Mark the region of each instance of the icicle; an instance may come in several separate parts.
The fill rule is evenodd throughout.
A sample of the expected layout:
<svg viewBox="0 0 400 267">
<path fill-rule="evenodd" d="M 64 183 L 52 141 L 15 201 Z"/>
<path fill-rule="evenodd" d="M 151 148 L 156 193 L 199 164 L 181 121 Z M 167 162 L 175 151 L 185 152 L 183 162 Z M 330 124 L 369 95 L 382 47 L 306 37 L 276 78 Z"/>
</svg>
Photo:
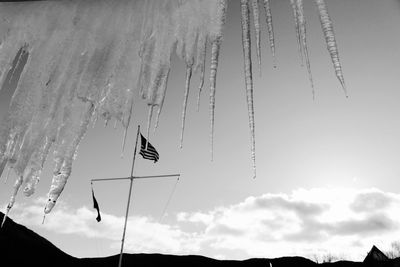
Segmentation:
<svg viewBox="0 0 400 267">
<path fill-rule="evenodd" d="M 242 35 L 242 41 L 243 47 L 245 75 L 246 91 L 248 111 L 250 131 L 251 143 L 251 155 L 253 166 L 253 171 L 254 179 L 256 176 L 255 153 L 255 130 L 254 115 L 253 92 L 252 67 L 251 56 L 250 26 L 249 17 L 249 4 L 248 0 L 241 0 L 241 13 Z"/>
<path fill-rule="evenodd" d="M 158 128 L 159 124 L 160 117 L 164 103 L 165 95 L 167 87 L 168 82 L 169 72 L 170 71 L 168 68 L 168 71 L 166 75 L 163 78 L 160 85 L 161 91 L 160 96 L 161 100 L 158 106 L 154 131 Z"/>
<path fill-rule="evenodd" d="M 260 25 L 259 6 L 259 0 L 252 0 L 253 17 L 255 30 L 256 38 L 256 44 L 257 56 L 259 68 L 260 76 L 261 74 L 261 47 L 260 49 L 261 43 L 261 34 Z"/>
<path fill-rule="evenodd" d="M 18 161 L 16 163 L 14 168 L 17 175 L 24 177 L 24 181 L 26 181 L 27 177 L 31 177 L 31 175 L 35 170 L 40 169 L 40 163 L 35 162 L 35 155 L 38 156 L 35 152 L 39 153 L 39 149 L 44 142 L 47 131 L 56 115 L 62 97 L 65 91 L 57 85 L 60 81 L 60 64 L 67 63 L 69 60 L 60 63 L 60 59 L 64 56 L 64 50 L 57 54 L 52 61 L 52 69 L 49 75 L 45 80 L 47 80 L 44 91 L 41 96 L 40 103 L 40 108 L 33 117 L 28 130 L 25 135 L 24 140 L 20 149 Z"/>
<path fill-rule="evenodd" d="M 133 103 L 131 101 L 131 107 L 128 116 L 127 122 L 125 124 L 123 119 L 124 130 L 123 141 L 122 143 L 121 156 L 119 157 L 123 158 L 124 156 L 124 152 L 126 141 L 128 131 L 130 123 L 129 123 L 130 121 L 133 107 Z"/>
<path fill-rule="evenodd" d="M 296 4 L 295 0 L 290 0 L 290 3 L 292 8 L 295 25 L 296 36 L 298 48 L 298 52 L 300 59 L 301 66 L 305 65 L 304 64 L 303 54 L 302 43 L 300 32 L 299 22 L 298 17 L 298 13 Z"/>
<path fill-rule="evenodd" d="M 4 183 L 7 183 L 8 180 L 11 172 L 11 167 L 8 167 L 8 170 L 6 176 L 4 180 Z"/>
<path fill-rule="evenodd" d="M 7 216 L 8 216 L 9 212 L 12 208 L 15 202 L 15 199 L 18 192 L 22 184 L 23 179 L 22 177 L 18 177 L 14 185 L 13 189 L 13 193 L 7 206 L 6 211 L 4 215 L 3 220 L 1 226 L 2 228 L 3 226 L 5 221 Z"/>
<path fill-rule="evenodd" d="M 205 65 L 203 65 L 200 72 L 200 82 L 198 90 L 197 105 L 197 111 L 199 111 L 200 107 L 200 103 L 201 93 L 204 85 L 205 71 Z"/>
<path fill-rule="evenodd" d="M 188 98 L 189 94 L 190 82 L 192 74 L 192 68 L 191 66 L 187 66 L 186 68 L 186 72 L 185 89 L 183 105 L 182 116 L 181 129 L 180 144 L 180 148 L 182 148 L 183 144 L 183 140 L 185 125 L 186 114 Z"/>
<path fill-rule="evenodd" d="M 197 110 L 198 112 L 200 107 L 200 103 L 201 93 L 204 85 L 205 71 L 206 50 L 207 39 L 201 40 L 199 36 L 197 56 L 197 63 L 200 69 L 200 82 L 198 90 L 197 105 Z"/>
<path fill-rule="evenodd" d="M 209 103 L 210 109 L 210 120 L 211 130 L 210 134 L 211 148 L 211 161 L 213 161 L 214 136 L 214 131 L 215 109 L 215 103 L 216 83 L 217 71 L 220 46 L 220 40 L 217 40 L 212 43 L 211 57 L 210 76 L 210 105 Z"/>
<path fill-rule="evenodd" d="M 97 122 L 99 117 L 99 116 L 97 112 L 92 121 L 92 128 L 95 128 Z"/>
<path fill-rule="evenodd" d="M 300 32 L 300 34 L 302 42 L 302 46 L 306 63 L 308 74 L 309 79 L 311 86 L 313 99 L 315 99 L 315 95 L 314 84 L 312 75 L 308 49 L 306 31 L 306 23 L 304 15 L 303 4 L 303 0 L 296 0 L 296 4 L 298 20 Z"/>
<path fill-rule="evenodd" d="M 57 200 L 64 189 L 68 179 L 71 174 L 73 161 L 76 156 L 76 153 L 80 142 L 84 136 L 90 123 L 94 110 L 94 105 L 90 103 L 80 103 L 83 107 L 83 111 L 80 118 L 80 122 L 78 125 L 74 125 L 74 129 L 68 129 L 69 133 L 73 133 L 71 142 L 54 156 L 56 164 L 55 168 L 53 172 L 53 178 L 52 183 L 50 189 L 48 193 L 48 200 L 46 204 L 44 212 L 49 213 L 55 205 Z"/>
<path fill-rule="evenodd" d="M 275 48 L 275 42 L 273 26 L 272 15 L 270 4 L 270 0 L 264 0 L 264 8 L 266 17 L 267 29 L 268 29 L 269 41 L 271 51 L 273 58 L 273 67 L 275 68 L 277 67 L 276 63 Z"/>
<path fill-rule="evenodd" d="M 3 140 L 5 147 L 3 158 L 8 160 L 8 162 L 12 161 L 16 161 L 19 155 L 20 148 L 25 138 L 25 134 L 28 129 L 37 105 L 39 104 L 38 98 L 40 94 L 39 90 L 32 90 L 38 82 L 34 80 L 35 72 L 27 72 L 27 68 L 25 66 L 20 76 L 20 80 L 15 91 L 10 103 L 8 113 L 3 121 L 2 130 L 5 140 Z M 28 57 L 28 64 L 31 57 Z"/>
<path fill-rule="evenodd" d="M 3 218 L 0 228 L 4 228 L 3 227 L 8 216 L 9 210 L 8 206 L 7 205 L 6 211 L 3 216 Z"/>
<path fill-rule="evenodd" d="M 348 96 L 344 80 L 337 46 L 332 22 L 329 15 L 326 4 L 324 0 L 314 0 L 318 8 L 320 19 L 321 25 L 324 35 L 329 53 L 331 57 L 334 67 L 335 73 L 341 84 L 346 97 Z"/>
<path fill-rule="evenodd" d="M 128 129 L 128 127 L 125 127 L 124 130 L 122 145 L 122 148 L 120 157 L 123 158 L 124 156 L 124 151 L 126 140 Z"/>
<path fill-rule="evenodd" d="M 34 172 L 28 181 L 26 186 L 23 191 L 24 195 L 27 197 L 33 195 L 36 189 L 37 184 L 39 183 L 40 179 L 41 170 L 37 170 L 39 171 Z"/>
<path fill-rule="evenodd" d="M 159 126 L 159 123 L 162 110 L 162 106 L 160 104 L 157 109 L 156 120 L 154 128 L 154 132 L 152 133 L 155 133 Z"/>
<path fill-rule="evenodd" d="M 123 158 L 124 154 L 124 150 L 126 142 L 126 139 L 130 123 L 131 115 L 132 117 L 133 106 L 133 102 L 131 98 L 130 98 L 126 101 L 131 104 L 130 105 L 130 106 L 126 119 L 127 120 L 123 119 L 122 123 L 124 126 L 124 133 L 122 145 L 121 158 Z M 128 91 L 130 91 L 129 89 Z"/>
<path fill-rule="evenodd" d="M 0 159 L 0 178 L 3 173 L 4 169 L 5 168 L 7 164 L 7 160 L 6 159 L 2 159 L 1 161 Z M 6 180 L 7 180 L 6 178 L 5 182 L 6 184 Z M 1 151 L 0 153 L 1 155 Z"/>
<path fill-rule="evenodd" d="M 152 121 L 153 111 L 154 106 L 153 105 L 149 105 L 148 116 L 147 121 L 147 125 L 146 136 L 147 140 L 150 140 L 149 135 L 150 135 L 151 119 Z"/>
<path fill-rule="evenodd" d="M 213 161 L 214 139 L 214 134 L 215 112 L 215 100 L 216 86 L 216 82 L 218 63 L 220 48 L 222 40 L 222 26 L 224 25 L 227 5 L 227 1 L 221 0 L 218 3 L 218 8 L 215 12 L 220 13 L 216 16 L 220 19 L 215 27 L 214 32 L 209 39 L 211 42 L 211 50 L 210 73 L 210 98 L 209 102 L 210 118 L 210 129 L 211 157 L 211 161 Z"/>
<path fill-rule="evenodd" d="M 45 162 L 49 153 L 51 147 L 55 140 L 56 131 L 55 124 L 51 128 L 49 136 L 47 136 L 44 144 L 41 149 L 32 156 L 30 164 L 30 168 L 28 168 L 28 172 L 24 175 L 24 182 L 26 183 L 23 194 L 28 197 L 35 193 L 36 187 L 40 180 L 40 176 Z"/>
</svg>

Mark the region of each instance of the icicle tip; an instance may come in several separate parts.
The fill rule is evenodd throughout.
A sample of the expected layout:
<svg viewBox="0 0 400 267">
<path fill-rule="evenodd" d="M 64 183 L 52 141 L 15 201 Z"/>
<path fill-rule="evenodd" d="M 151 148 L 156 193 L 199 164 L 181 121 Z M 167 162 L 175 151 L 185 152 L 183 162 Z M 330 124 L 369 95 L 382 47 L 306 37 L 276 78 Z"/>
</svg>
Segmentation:
<svg viewBox="0 0 400 267">
<path fill-rule="evenodd" d="M 8 214 L 11 208 L 9 204 L 6 209 L 6 211 L 4 215 L 3 214 L 3 219 L 1 224 L 0 227 L 1 228 L 3 228 L 5 222 L 8 216 Z"/>
<path fill-rule="evenodd" d="M 7 215 L 4 215 L 0 228 L 3 228 L 5 222 L 7 217 Z"/>
</svg>

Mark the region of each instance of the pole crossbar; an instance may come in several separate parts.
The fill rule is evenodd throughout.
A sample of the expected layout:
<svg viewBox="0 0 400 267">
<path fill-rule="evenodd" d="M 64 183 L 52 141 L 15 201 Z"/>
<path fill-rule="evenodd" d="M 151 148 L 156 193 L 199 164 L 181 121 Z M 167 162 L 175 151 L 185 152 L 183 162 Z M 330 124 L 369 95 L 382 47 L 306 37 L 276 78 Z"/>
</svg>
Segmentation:
<svg viewBox="0 0 400 267">
<path fill-rule="evenodd" d="M 143 176 L 133 176 L 133 179 L 141 179 L 156 178 L 160 178 L 175 177 L 180 176 L 180 174 L 168 174 L 166 175 L 159 175 Z"/>
<path fill-rule="evenodd" d="M 124 177 L 120 178 L 111 178 L 95 179 L 91 179 L 91 182 L 106 181 L 121 180 L 128 180 L 133 178 L 131 177 Z"/>
<path fill-rule="evenodd" d="M 91 179 L 91 182 L 106 181 L 122 180 L 126 180 L 133 179 L 133 180 L 138 179 L 158 178 L 162 178 L 175 177 L 180 176 L 180 174 L 170 174 L 166 175 L 160 175 L 142 176 L 133 176 L 129 177 L 113 178 L 94 179 Z"/>
</svg>

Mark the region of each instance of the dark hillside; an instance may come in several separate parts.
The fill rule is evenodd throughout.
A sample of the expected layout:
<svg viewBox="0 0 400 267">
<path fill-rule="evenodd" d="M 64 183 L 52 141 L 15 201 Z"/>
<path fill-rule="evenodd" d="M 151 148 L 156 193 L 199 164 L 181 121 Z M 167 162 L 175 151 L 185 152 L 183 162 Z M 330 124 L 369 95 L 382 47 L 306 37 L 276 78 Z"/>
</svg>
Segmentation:
<svg viewBox="0 0 400 267">
<path fill-rule="evenodd" d="M 49 266 L 74 266 L 79 260 L 63 252 L 47 240 L 24 226 L 18 224 L 8 218 L 7 219 L 3 227 L 0 230 L 0 246 L 1 262 L 0 266 L 5 266 L 1 264 L 5 262 L 11 264 L 7 266 L 40 266 L 45 267 Z M 4 214 L 0 212 L 0 221 L 2 221 Z M 37 263 L 37 265 L 32 263 Z"/>
</svg>

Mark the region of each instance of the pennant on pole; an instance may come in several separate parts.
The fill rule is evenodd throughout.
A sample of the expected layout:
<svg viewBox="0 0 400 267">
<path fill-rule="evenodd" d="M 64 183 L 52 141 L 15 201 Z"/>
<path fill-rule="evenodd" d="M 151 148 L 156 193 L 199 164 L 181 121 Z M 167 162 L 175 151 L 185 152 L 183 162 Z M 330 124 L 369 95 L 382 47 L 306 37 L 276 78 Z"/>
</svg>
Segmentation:
<svg viewBox="0 0 400 267">
<path fill-rule="evenodd" d="M 99 222 L 101 221 L 101 217 L 98 203 L 95 197 L 93 187 L 92 185 L 92 192 L 93 204 L 93 208 L 97 210 L 97 215 L 96 219 L 98 223 Z"/>
</svg>

